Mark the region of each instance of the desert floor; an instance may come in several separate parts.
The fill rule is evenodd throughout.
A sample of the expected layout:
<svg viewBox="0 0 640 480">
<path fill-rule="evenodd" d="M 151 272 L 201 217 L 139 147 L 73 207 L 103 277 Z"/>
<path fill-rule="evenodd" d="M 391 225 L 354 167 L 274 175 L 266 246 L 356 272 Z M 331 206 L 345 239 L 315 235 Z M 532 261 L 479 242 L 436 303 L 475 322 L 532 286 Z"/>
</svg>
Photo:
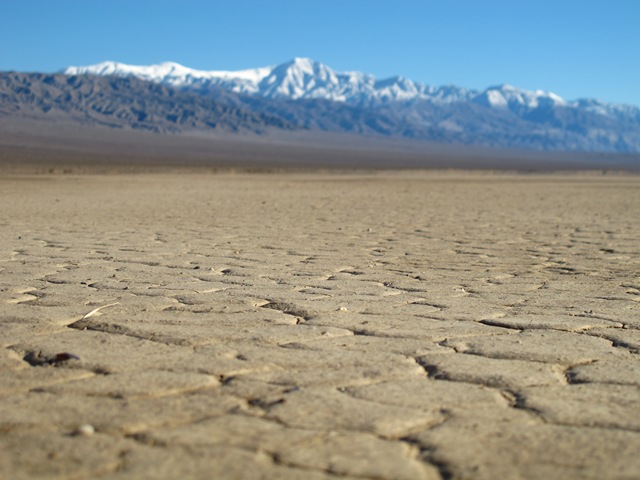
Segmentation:
<svg viewBox="0 0 640 480">
<path fill-rule="evenodd" d="M 528 174 L 409 171 L 368 173 L 240 173 L 0 176 L 0 479 L 270 478 L 289 479 L 508 479 L 512 478 L 615 479 L 640 476 L 640 175 Z"/>
</svg>

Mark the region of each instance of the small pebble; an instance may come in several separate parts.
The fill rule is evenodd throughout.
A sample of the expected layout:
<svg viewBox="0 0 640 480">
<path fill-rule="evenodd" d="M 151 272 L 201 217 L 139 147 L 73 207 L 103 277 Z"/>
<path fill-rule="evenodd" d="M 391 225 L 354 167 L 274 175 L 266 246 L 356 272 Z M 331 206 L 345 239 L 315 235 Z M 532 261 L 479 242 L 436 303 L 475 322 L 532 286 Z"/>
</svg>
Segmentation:
<svg viewBox="0 0 640 480">
<path fill-rule="evenodd" d="M 76 435 L 87 436 L 93 435 L 95 433 L 95 429 L 92 425 L 88 424 L 83 424 L 75 431 Z"/>
</svg>

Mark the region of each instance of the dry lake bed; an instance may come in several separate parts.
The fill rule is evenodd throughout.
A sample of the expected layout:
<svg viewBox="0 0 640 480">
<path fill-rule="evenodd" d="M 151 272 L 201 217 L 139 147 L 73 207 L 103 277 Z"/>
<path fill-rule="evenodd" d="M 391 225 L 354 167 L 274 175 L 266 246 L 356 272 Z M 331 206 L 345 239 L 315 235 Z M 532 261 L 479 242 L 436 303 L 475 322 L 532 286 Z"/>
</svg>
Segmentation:
<svg viewBox="0 0 640 480">
<path fill-rule="evenodd" d="M 640 477 L 640 175 L 528 174 L 407 171 L 367 173 L 242 173 L 0 176 L 0 479 L 232 479 L 239 478 L 318 479 L 630 479 Z"/>
</svg>

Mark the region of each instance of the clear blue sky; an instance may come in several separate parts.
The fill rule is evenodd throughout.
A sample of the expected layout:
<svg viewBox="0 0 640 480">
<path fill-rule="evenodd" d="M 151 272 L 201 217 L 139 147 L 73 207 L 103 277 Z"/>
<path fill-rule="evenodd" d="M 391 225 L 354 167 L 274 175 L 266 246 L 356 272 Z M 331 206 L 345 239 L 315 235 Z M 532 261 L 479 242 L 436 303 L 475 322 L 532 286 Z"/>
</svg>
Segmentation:
<svg viewBox="0 0 640 480">
<path fill-rule="evenodd" d="M 278 64 L 297 56 L 310 57 L 339 71 L 357 70 L 383 77 L 399 75 L 432 85 L 453 84 L 478 90 L 505 82 L 522 88 L 550 90 L 569 100 L 584 97 L 640 105 L 640 0 L 340 0 L 0 0 L 0 70 L 53 72 L 70 65 L 87 65 L 109 60 L 142 65 L 171 60 L 193 68 L 209 70 L 231 70 Z"/>
</svg>

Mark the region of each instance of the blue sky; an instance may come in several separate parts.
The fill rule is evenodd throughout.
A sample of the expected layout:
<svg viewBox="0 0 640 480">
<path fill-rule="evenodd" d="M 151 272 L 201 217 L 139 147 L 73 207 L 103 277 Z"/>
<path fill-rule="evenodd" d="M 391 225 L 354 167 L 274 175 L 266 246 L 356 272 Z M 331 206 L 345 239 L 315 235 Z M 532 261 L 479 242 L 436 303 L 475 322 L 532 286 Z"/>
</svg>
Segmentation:
<svg viewBox="0 0 640 480">
<path fill-rule="evenodd" d="M 194 68 L 209 70 L 231 70 L 279 64 L 298 56 L 310 57 L 339 71 L 357 70 L 383 77 L 399 75 L 432 85 L 453 84 L 478 90 L 505 82 L 522 88 L 550 90 L 568 99 L 590 97 L 615 102 L 640 105 L 640 0 L 509 0 L 211 0 L 0 0 L 0 70 L 53 72 L 70 65 L 88 65 L 107 60 L 144 65 L 170 60 Z"/>
</svg>

